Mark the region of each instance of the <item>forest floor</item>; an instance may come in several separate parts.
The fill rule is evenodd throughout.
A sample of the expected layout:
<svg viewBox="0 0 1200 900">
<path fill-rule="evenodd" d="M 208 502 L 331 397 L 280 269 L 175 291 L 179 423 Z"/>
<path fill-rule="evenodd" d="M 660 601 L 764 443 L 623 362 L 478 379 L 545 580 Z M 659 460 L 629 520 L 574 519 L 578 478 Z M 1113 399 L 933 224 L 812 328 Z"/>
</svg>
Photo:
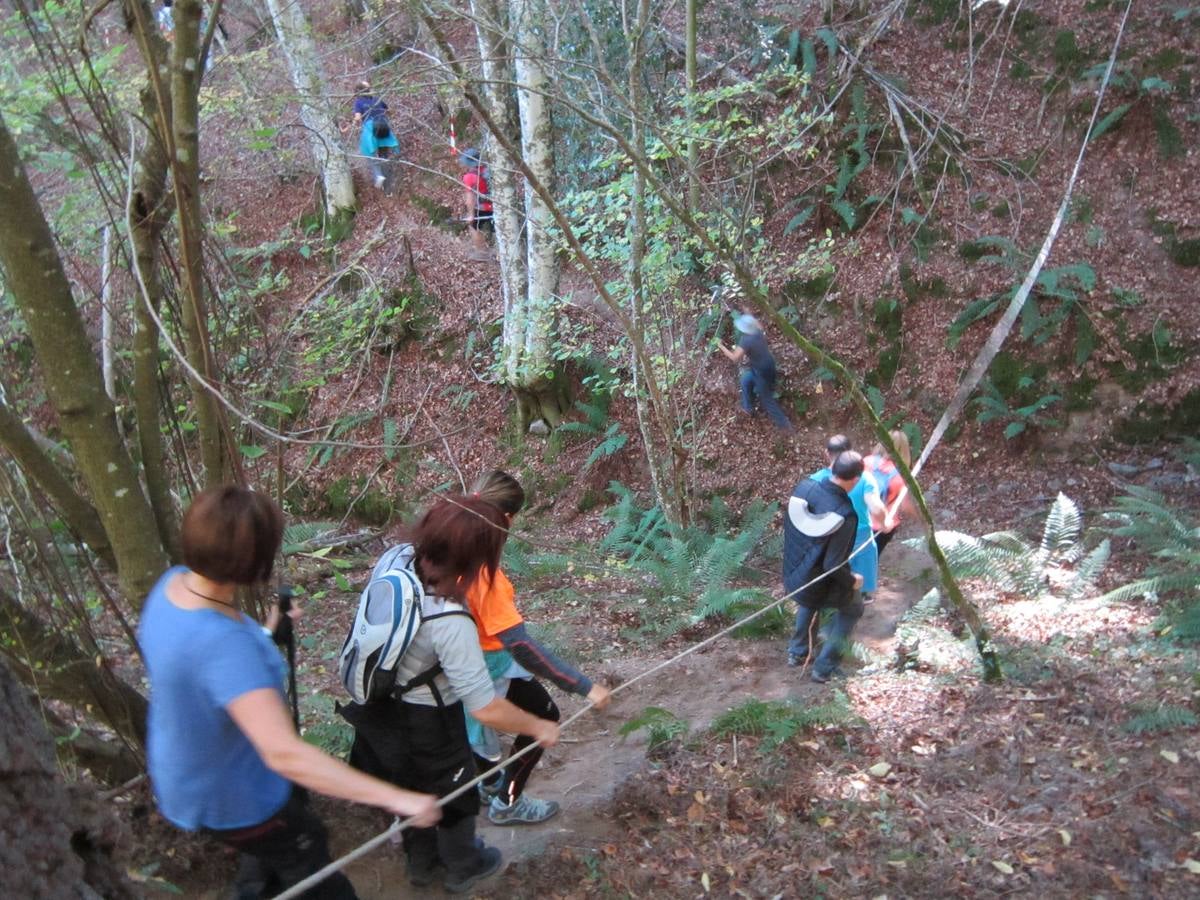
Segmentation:
<svg viewBox="0 0 1200 900">
<path fill-rule="evenodd" d="M 786 619 L 770 635 L 726 640 L 619 696 L 610 713 L 582 718 L 540 765 L 530 792 L 563 802 L 561 816 L 536 829 L 480 829 L 511 860 L 507 872 L 483 886 L 494 897 L 900 896 L 1183 897 L 1200 893 L 1200 738 L 1195 727 L 1139 734 L 1131 725 L 1142 710 L 1197 706 L 1196 656 L 1161 635 L 1154 606 L 1019 599 L 973 586 L 1006 670 L 1002 685 L 982 684 L 969 645 L 929 633 L 922 654 L 895 645 L 895 625 L 932 583 L 924 555 L 896 544 L 887 552 L 882 591 L 855 634 L 872 660 L 841 685 L 817 686 L 783 664 Z M 281 128 L 271 155 L 235 140 L 243 109 L 218 110 L 205 126 L 208 214 L 236 234 L 240 278 L 279 277 L 258 295 L 257 326 L 275 343 L 229 379 L 232 392 L 274 382 L 301 413 L 286 426 L 360 445 L 319 453 L 297 442 L 245 462 L 252 481 L 266 485 L 284 470 L 292 516 L 395 525 L 439 490 L 498 465 L 518 471 L 531 495 L 521 534 L 588 552 L 610 526 L 600 516 L 614 480 L 645 494 L 648 484 L 634 409 L 618 397 L 608 415 L 629 439 L 625 449 L 584 467 L 598 437 L 536 438 L 513 434 L 511 394 L 487 375 L 502 302 L 494 264 L 468 261 L 466 240 L 444 216 L 458 200 L 436 90 L 389 97 L 408 163 L 396 196 L 373 192 L 359 172 L 360 210 L 352 234 L 334 244 L 303 226 L 313 207 L 311 184 L 291 170 L 304 151 L 300 129 Z M 1200 384 L 1200 307 L 1194 301 L 1194 275 L 1166 260 L 1160 222 L 1196 235 L 1195 121 L 1182 121 L 1184 156 L 1157 158 L 1148 98 L 1136 97 L 1125 124 L 1094 144 L 1051 264 L 1089 263 L 1098 276 L 1086 306 L 1100 336 L 1087 364 L 1074 364 L 1074 324 L 1039 347 L 1013 335 L 1036 395 L 1055 375 L 1066 396 L 1053 427 L 1032 427 L 1012 441 L 970 409 L 921 477 L 939 526 L 980 534 L 1014 526 L 1030 534 L 1060 489 L 1092 516 L 1129 482 L 1168 492 L 1184 506 L 1200 503 L 1196 478 L 1159 432 L 1132 446 L 1111 440 L 1119 420 L 1163 404 L 1180 409 Z M 903 306 L 896 372 L 879 384 L 889 417 L 929 431 L 987 329 L 979 322 L 949 351 L 946 326 L 974 300 L 1012 287 L 1013 268 L 964 254 L 971 240 L 1003 236 L 1025 250 L 1038 245 L 1055 211 L 1077 145 L 1075 88 L 1016 74 L 995 43 L 974 62 L 993 82 L 959 102 L 965 47 L 949 28 L 910 20 L 896 21 L 871 51 L 877 64 L 976 143 L 961 177 L 937 181 L 937 224 L 928 248 L 881 218 L 838 240 L 832 280 L 818 297 L 772 296 L 857 373 L 873 372 L 884 347 L 867 324 L 885 298 Z M 715 351 L 683 362 L 698 386 L 689 475 L 701 503 L 720 496 L 736 518 L 755 500 L 778 500 L 821 461 L 825 435 L 844 430 L 864 446 L 868 432 L 823 373 L 770 334 L 781 365 L 781 392 L 799 427 L 786 435 L 735 410 L 736 374 Z M 576 571 L 519 582 L 521 606 L 550 644 L 616 685 L 716 630 L 713 622 L 658 634 L 635 584 L 612 584 L 580 563 Z M 339 694 L 332 662 L 356 599 L 350 589 L 384 538 L 326 559 L 291 553 L 283 567 L 309 594 L 301 648 L 302 711 L 309 738 L 333 751 L 345 744 L 330 709 Z M 190 897 L 216 898 L 234 863 L 220 847 L 167 829 L 143 789 L 117 801 L 135 834 L 128 867 L 151 890 L 171 883 Z M 406 290 L 410 249 L 422 326 L 406 339 L 369 345 L 344 322 L 373 319 L 393 290 Z M 564 275 L 564 333 L 603 350 L 621 340 L 573 271 Z M 1042 9 L 1047 30 L 1089 21 L 1088 63 L 1104 57 L 1117 13 L 1072 0 Z M 383 848 L 350 870 L 365 899 L 407 895 L 399 850 Z M 368 811 L 318 800 L 337 853 L 348 850 L 386 825 Z M 687 723 L 687 732 L 650 749 L 647 728 L 621 739 L 620 728 L 653 705 Z M 1194 59 L 1195 31 L 1165 28 L 1149 3 L 1131 21 L 1131 45 L 1151 34 Z M 786 232 L 785 196 L 776 197 L 765 235 L 783 250 L 800 252 L 819 230 Z M 758 711 L 740 733 L 710 727 L 747 700 L 797 702 Z M 833 154 L 784 179 L 784 190 L 837 171 Z M 282 65 L 249 72 L 262 91 L 287 95 Z M 351 83 L 363 60 L 331 48 L 325 62 Z M 341 15 L 331 7 L 314 21 L 318 37 L 333 44 Z M 1102 587 L 1128 581 L 1140 563 L 1119 555 Z M 882 158 L 856 189 L 871 193 L 892 175 Z M 221 90 L 234 80 L 220 59 L 210 80 Z M 1045 70 L 1048 45 L 1019 51 Z M 800 722 L 796 710 L 825 709 L 817 722 Z M 382 443 L 406 445 L 382 459 Z"/>
<path fill-rule="evenodd" d="M 506 854 L 506 871 L 479 886 L 480 897 L 902 896 L 1193 897 L 1200 882 L 1200 799 L 1193 788 L 1200 768 L 1200 742 L 1194 729 L 1158 734 L 1129 728 L 1137 714 L 1165 706 L 1194 707 L 1200 692 L 1196 653 L 1181 651 L 1158 633 L 1153 612 L 1140 605 L 991 596 L 983 601 L 1007 678 L 1000 686 L 981 682 L 970 645 L 929 624 L 918 647 L 898 645 L 896 626 L 933 580 L 925 552 L 894 543 L 887 553 L 878 601 L 869 607 L 854 637 L 864 646 L 846 665 L 851 678 L 821 687 L 785 664 L 786 620 L 769 637 L 726 638 L 620 693 L 608 712 L 582 716 L 544 757 L 528 790 L 563 803 L 561 815 L 540 827 L 496 828 L 481 818 L 480 834 Z M 615 687 L 702 639 L 716 627 L 705 626 L 658 643 L 606 625 L 624 620 L 624 596 L 590 595 L 585 616 L 601 628 L 553 630 L 557 646 Z M 217 900 L 235 864 L 229 852 L 203 840 L 182 839 L 146 809 L 147 797 L 135 795 L 124 808 L 138 810 L 138 846 L 131 869 L 173 884 L 187 896 Z M 364 900 L 441 894 L 409 888 L 399 847 L 383 846 L 347 870 Z M 385 828 L 387 820 L 362 808 L 317 798 L 336 853 L 344 853 Z M 321 662 L 338 642 L 313 619 L 303 630 L 320 638 L 301 654 L 301 684 L 321 683 Z M 621 736 L 622 726 L 653 706 L 666 711 L 679 730 L 651 739 L 649 727 Z M 330 695 L 313 689 L 303 710 L 308 725 L 321 716 L 311 701 L 329 704 Z M 530 596 L 556 596 L 557 578 L 529 583 Z M 579 707 L 576 699 L 558 696 L 565 715 Z M 719 724 L 732 711 L 742 714 L 737 725 Z"/>
</svg>

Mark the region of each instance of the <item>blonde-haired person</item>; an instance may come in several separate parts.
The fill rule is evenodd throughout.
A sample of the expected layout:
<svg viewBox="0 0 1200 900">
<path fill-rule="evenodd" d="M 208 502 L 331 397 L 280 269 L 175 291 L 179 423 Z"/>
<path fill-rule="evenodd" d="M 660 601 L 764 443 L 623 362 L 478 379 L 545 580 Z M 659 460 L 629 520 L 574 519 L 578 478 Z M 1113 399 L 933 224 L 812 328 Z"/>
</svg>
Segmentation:
<svg viewBox="0 0 1200 900">
<path fill-rule="evenodd" d="M 498 694 L 533 715 L 556 722 L 560 719 L 558 707 L 536 676 L 547 679 L 564 691 L 586 697 L 599 710 L 609 704 L 610 692 L 562 660 L 527 633 L 523 618 L 515 604 L 515 587 L 498 567 L 494 572 L 482 571 L 466 591 L 466 600 L 476 622 L 480 644 Z M 525 786 L 542 753 L 540 747 L 527 753 L 489 784 L 481 786 L 481 792 L 490 802 L 488 819 L 496 825 L 533 824 L 547 820 L 559 811 L 559 803 L 530 797 L 524 793 Z M 478 479 L 471 495 L 497 508 L 508 526 L 524 506 L 525 492 L 515 477 L 496 469 Z M 480 769 L 491 768 L 500 757 L 498 743 L 485 730 L 468 721 Z M 533 741 L 520 735 L 513 742 L 512 753 L 519 752 Z"/>
<path fill-rule="evenodd" d="M 885 506 L 891 512 L 896 505 L 904 486 L 894 460 L 881 443 L 877 443 L 865 461 L 865 468 L 874 477 Z M 899 529 L 901 515 L 915 514 L 915 506 L 905 490 L 904 497 L 892 514 L 896 526 L 890 530 L 881 530 L 881 523 L 874 520 L 876 552 L 880 557 Z M 889 431 L 889 436 L 905 466 L 911 466 L 911 452 L 909 439 L 906 433 L 900 430 Z"/>
</svg>

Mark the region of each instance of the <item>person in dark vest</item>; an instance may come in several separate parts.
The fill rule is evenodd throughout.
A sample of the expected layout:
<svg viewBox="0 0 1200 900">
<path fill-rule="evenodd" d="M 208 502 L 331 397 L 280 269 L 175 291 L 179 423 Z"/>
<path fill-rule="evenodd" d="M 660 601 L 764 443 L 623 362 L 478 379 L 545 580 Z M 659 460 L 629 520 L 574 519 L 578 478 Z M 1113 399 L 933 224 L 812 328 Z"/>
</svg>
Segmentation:
<svg viewBox="0 0 1200 900">
<path fill-rule="evenodd" d="M 784 524 L 783 580 L 785 590 L 798 605 L 794 633 L 788 647 L 788 665 L 802 665 L 809 655 L 819 614 L 826 607 L 835 610 L 824 644 L 813 665 L 811 676 L 813 681 L 824 683 L 840 672 L 837 667 L 855 625 L 863 613 L 863 603 L 858 592 L 863 576 L 852 573 L 846 563 L 853 550 L 858 524 L 858 516 L 849 495 L 862 477 L 864 468 L 861 454 L 847 450 L 833 459 L 831 477 L 826 480 L 807 478 L 799 483 L 790 498 Z M 826 577 L 807 587 L 800 588 L 826 572 Z"/>
<path fill-rule="evenodd" d="M 732 349 L 718 341 L 718 347 L 727 358 L 741 367 L 740 379 L 741 407 L 747 414 L 753 414 L 756 400 L 777 427 L 787 430 L 793 427 L 775 397 L 776 362 L 767 345 L 763 330 L 757 319 L 749 313 L 743 313 L 734 318 L 734 326 L 740 336 L 736 347 Z"/>
</svg>

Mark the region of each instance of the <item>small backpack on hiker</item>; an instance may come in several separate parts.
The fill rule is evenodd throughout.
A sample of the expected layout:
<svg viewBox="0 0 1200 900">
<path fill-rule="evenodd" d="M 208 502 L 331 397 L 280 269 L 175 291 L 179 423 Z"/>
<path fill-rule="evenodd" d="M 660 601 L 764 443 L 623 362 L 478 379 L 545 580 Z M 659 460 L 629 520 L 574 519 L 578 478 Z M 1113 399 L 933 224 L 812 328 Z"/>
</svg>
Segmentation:
<svg viewBox="0 0 1200 900">
<path fill-rule="evenodd" d="M 381 557 L 361 594 L 357 612 L 339 657 L 339 672 L 342 683 L 355 703 L 362 705 L 396 696 L 411 688 L 430 683 L 442 670 L 439 664 L 403 685 L 396 686 L 398 664 L 415 637 L 422 622 L 443 615 L 471 615 L 459 604 L 439 599 L 437 611 L 433 610 L 414 569 L 415 550 L 412 544 L 405 543 L 392 547 Z"/>
</svg>

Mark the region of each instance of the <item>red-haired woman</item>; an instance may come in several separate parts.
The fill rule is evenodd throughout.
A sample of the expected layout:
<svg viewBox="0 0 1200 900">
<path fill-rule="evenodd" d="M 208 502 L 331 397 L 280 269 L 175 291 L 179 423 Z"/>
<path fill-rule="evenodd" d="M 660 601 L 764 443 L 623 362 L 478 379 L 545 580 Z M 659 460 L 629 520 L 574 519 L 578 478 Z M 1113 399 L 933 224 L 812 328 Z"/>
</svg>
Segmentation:
<svg viewBox="0 0 1200 900">
<path fill-rule="evenodd" d="M 238 587 L 259 585 L 270 578 L 283 531 L 282 512 L 268 497 L 231 484 L 199 493 L 182 519 L 183 566 L 171 568 L 152 589 L 142 611 L 138 635 L 151 686 L 148 726 L 148 770 L 161 814 L 180 828 L 207 832 L 243 854 L 237 882 L 237 897 L 274 896 L 329 863 L 326 828 L 308 809 L 296 785 L 339 798 L 377 806 L 397 816 L 416 816 L 418 824 L 433 825 L 440 816 L 433 797 L 402 789 L 357 771 L 301 739 L 294 729 L 283 694 L 284 663 L 267 632 L 237 608 Z M 356 895 L 347 878 L 336 873 L 306 893 L 306 897 L 348 900 Z"/>
<path fill-rule="evenodd" d="M 504 518 L 496 507 L 477 498 L 453 496 L 436 501 L 411 530 L 409 541 L 391 548 L 377 561 L 372 578 L 389 569 L 410 569 L 423 585 L 422 620 L 412 642 L 397 664 L 397 696 L 387 700 L 342 708 L 342 714 L 356 729 L 350 764 L 406 788 L 446 795 L 472 779 L 476 772 L 463 714 L 464 709 L 485 725 L 507 732 L 527 735 L 546 748 L 558 742 L 558 724 L 531 715 L 496 694 L 481 652 L 474 622 L 463 604 L 467 587 L 483 572 L 495 573 L 506 534 Z M 475 822 L 480 803 L 477 791 L 468 791 L 442 807 L 442 818 L 436 828 L 410 829 L 403 832 L 410 883 L 425 887 L 433 882 L 437 865 L 446 866 L 445 890 L 460 894 L 501 868 L 501 851 L 476 843 Z"/>
</svg>

